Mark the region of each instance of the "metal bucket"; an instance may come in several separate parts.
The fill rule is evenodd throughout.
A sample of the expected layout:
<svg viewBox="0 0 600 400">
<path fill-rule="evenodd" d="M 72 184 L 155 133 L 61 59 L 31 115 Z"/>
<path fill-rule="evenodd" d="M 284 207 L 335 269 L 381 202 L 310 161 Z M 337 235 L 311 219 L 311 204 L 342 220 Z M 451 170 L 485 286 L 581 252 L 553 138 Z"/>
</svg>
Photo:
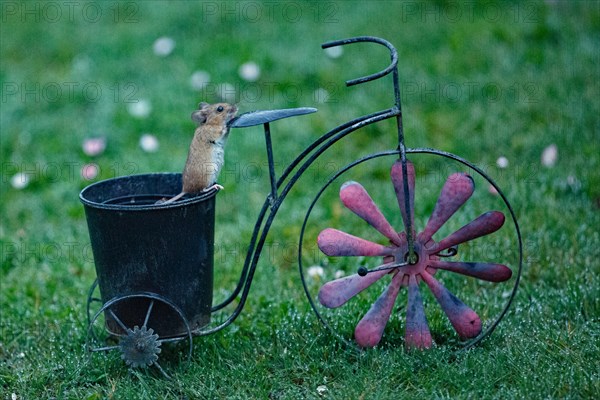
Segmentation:
<svg viewBox="0 0 600 400">
<path fill-rule="evenodd" d="M 192 332 L 208 324 L 212 308 L 215 201 L 216 190 L 212 190 L 194 197 L 165 205 L 155 204 L 157 200 L 170 197 L 181 190 L 181 173 L 162 173 L 126 176 L 97 182 L 82 190 L 79 197 L 84 206 L 102 302 L 132 294 L 149 293 L 166 299 L 177 306 L 187 321 Z M 148 324 L 162 337 L 185 336 L 188 331 L 180 315 L 168 306 L 166 302 L 158 302 L 153 307 Z M 142 326 L 149 306 L 150 299 L 137 297 L 117 302 L 111 310 L 126 327 Z M 110 313 L 105 313 L 106 325 L 110 332 L 118 335 L 124 333 L 120 325 Z"/>
</svg>

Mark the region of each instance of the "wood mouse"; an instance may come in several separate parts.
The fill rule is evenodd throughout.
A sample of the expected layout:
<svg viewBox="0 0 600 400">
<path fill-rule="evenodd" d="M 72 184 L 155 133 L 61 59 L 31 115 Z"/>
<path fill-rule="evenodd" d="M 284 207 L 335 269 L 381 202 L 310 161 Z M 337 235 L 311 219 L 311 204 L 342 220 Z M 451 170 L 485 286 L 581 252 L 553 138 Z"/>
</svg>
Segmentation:
<svg viewBox="0 0 600 400">
<path fill-rule="evenodd" d="M 201 101 L 199 109 L 192 112 L 191 119 L 198 124 L 191 142 L 187 159 L 182 175 L 182 192 L 169 200 L 156 202 L 160 204 L 172 203 L 187 194 L 194 194 L 214 188 L 223 189 L 223 187 L 215 183 L 224 162 L 224 149 L 230 130 L 230 124 L 237 112 L 237 106 L 226 103 L 209 104 Z"/>
</svg>

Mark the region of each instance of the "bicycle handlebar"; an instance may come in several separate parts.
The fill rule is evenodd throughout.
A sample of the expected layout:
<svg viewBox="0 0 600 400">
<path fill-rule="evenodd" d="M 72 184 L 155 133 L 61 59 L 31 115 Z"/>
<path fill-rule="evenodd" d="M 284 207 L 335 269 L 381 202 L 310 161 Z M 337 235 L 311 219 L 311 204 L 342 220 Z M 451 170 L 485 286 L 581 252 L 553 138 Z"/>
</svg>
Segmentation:
<svg viewBox="0 0 600 400">
<path fill-rule="evenodd" d="M 391 64 L 385 69 L 377 73 L 351 80 L 346 81 L 346 85 L 350 86 L 378 79 L 388 74 L 396 69 L 398 60 L 398 53 L 394 46 L 386 40 L 377 37 L 367 36 L 357 37 L 339 40 L 327 42 L 321 45 L 323 49 L 360 42 L 371 42 L 380 44 L 385 46 L 389 49 L 391 57 Z"/>
</svg>

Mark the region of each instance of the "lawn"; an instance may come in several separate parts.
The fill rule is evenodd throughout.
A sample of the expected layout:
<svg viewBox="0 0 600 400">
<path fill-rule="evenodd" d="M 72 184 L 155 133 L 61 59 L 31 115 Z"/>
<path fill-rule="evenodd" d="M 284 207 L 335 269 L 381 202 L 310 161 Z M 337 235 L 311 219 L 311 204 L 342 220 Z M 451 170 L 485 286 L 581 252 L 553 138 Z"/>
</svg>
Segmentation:
<svg viewBox="0 0 600 400">
<path fill-rule="evenodd" d="M 475 2 L 258 2 L 133 1 L 123 2 L 3 1 L 1 5 L 0 223 L 0 399 L 310 398 L 359 399 L 398 398 L 596 398 L 600 392 L 600 51 L 600 3 L 595 1 Z M 340 141 L 309 169 L 285 200 L 270 231 L 242 316 L 226 329 L 193 340 L 193 355 L 188 361 L 184 346 L 166 346 L 160 362 L 171 379 L 165 379 L 156 368 L 128 369 L 117 352 L 88 354 L 86 298 L 96 275 L 80 191 L 90 183 L 122 175 L 182 170 L 194 127 L 189 115 L 200 101 L 236 101 L 241 112 L 306 106 L 319 108 L 317 113 L 271 124 L 276 174 L 317 137 L 350 119 L 393 106 L 391 77 L 347 88 L 343 81 L 376 72 L 389 65 L 387 49 L 374 44 L 348 44 L 341 53 L 321 50 L 322 42 L 362 35 L 380 36 L 397 47 L 404 127 L 408 147 L 432 147 L 455 153 L 483 168 L 496 180 L 514 207 L 523 234 L 524 258 L 520 287 L 508 313 L 490 337 L 465 352 L 432 296 L 421 286 L 435 346 L 427 351 L 406 351 L 403 344 L 406 291 L 402 291 L 380 345 L 360 352 L 325 329 L 311 311 L 299 277 L 296 254 L 300 229 L 308 205 L 326 179 L 345 164 L 368 154 L 397 148 L 395 125 L 388 120 L 368 127 Z M 231 131 L 217 200 L 214 301 L 225 298 L 235 287 L 257 215 L 270 190 L 264 138 L 259 127 Z M 382 243 L 383 239 L 342 206 L 336 193 L 344 178 L 360 180 L 395 227 L 402 226 L 388 173 L 393 159 L 384 157 L 367 162 L 328 188 L 310 216 L 304 246 L 314 250 L 314 237 L 327 225 Z M 460 165 L 413 154 L 418 173 L 415 224 L 424 226 L 446 176 Z M 513 277 L 507 286 L 481 285 L 469 279 L 447 279 L 443 282 L 483 316 L 496 315 L 508 298 Z M 516 272 L 514 231 L 509 221 L 499 233 L 464 246 L 465 255 L 506 263 Z M 338 260 L 310 251 L 304 262 L 324 269 L 306 280 L 312 294 L 338 271 L 351 274 L 359 265 L 376 266 L 370 259 Z M 353 327 L 380 292 L 378 288 L 334 312 L 323 311 L 340 336 L 351 340 Z M 485 210 L 505 207 L 484 181 L 476 177 L 477 191 L 464 214 L 453 219 L 447 229 L 456 229 Z"/>
</svg>

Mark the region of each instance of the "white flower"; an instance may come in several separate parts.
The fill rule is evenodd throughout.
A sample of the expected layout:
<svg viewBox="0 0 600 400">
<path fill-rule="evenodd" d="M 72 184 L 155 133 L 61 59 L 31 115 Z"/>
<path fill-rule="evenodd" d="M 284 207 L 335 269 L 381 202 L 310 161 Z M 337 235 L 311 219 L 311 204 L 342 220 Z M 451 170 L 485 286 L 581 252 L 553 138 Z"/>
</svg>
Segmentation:
<svg viewBox="0 0 600 400">
<path fill-rule="evenodd" d="M 143 151 L 147 152 L 152 153 L 157 151 L 159 147 L 159 142 L 157 138 L 153 135 L 148 133 L 145 133 L 140 137 L 139 144 Z"/>
<path fill-rule="evenodd" d="M 195 90 L 201 90 L 207 86 L 210 81 L 210 75 L 207 71 L 198 70 L 193 73 L 190 78 L 190 83 L 191 87 Z"/>
<path fill-rule="evenodd" d="M 127 104 L 127 108 L 129 113 L 133 116 L 139 118 L 145 118 L 151 113 L 152 107 L 149 101 L 144 99 L 141 99 L 136 102 L 132 102 Z"/>
<path fill-rule="evenodd" d="M 29 175 L 27 173 L 19 172 L 12 177 L 10 182 L 12 187 L 19 190 L 23 189 L 28 186 L 30 179 Z"/>
<path fill-rule="evenodd" d="M 84 140 L 82 144 L 82 149 L 85 154 L 89 156 L 95 156 L 99 155 L 103 153 L 106 147 L 106 139 L 103 137 L 98 137 L 96 138 L 89 138 Z"/>
<path fill-rule="evenodd" d="M 83 165 L 81 169 L 81 177 L 86 180 L 92 180 L 96 178 L 98 176 L 99 172 L 99 167 L 97 164 L 93 163 L 90 163 Z"/>
<path fill-rule="evenodd" d="M 506 157 L 502 156 L 497 159 L 496 164 L 498 167 L 503 169 L 508 167 L 509 163 L 508 159 Z"/>
<path fill-rule="evenodd" d="M 320 266 L 316 266 L 316 265 L 308 268 L 307 271 L 308 276 L 315 279 L 320 277 L 323 276 L 324 272 L 324 269 Z"/>
<path fill-rule="evenodd" d="M 544 149 L 541 156 L 541 163 L 546 167 L 552 167 L 556 164 L 558 156 L 558 149 L 556 144 L 551 144 Z"/>
<path fill-rule="evenodd" d="M 325 54 L 331 58 L 339 58 L 343 53 L 343 48 L 340 46 L 335 46 L 337 47 L 332 47 L 325 49 Z"/>
<path fill-rule="evenodd" d="M 328 389 L 325 385 L 321 385 L 317 387 L 317 393 L 322 396 L 328 391 Z"/>
<path fill-rule="evenodd" d="M 238 72 L 241 78 L 249 82 L 253 82 L 257 80 L 260 76 L 260 67 L 254 62 L 250 61 L 245 63 L 241 65 Z"/>
<path fill-rule="evenodd" d="M 337 270 L 335 273 L 335 279 L 337 279 L 341 278 L 345 276 L 345 272 L 341 270 Z"/>
<path fill-rule="evenodd" d="M 168 37 L 160 37 L 154 42 L 153 47 L 154 54 L 158 56 L 163 57 L 168 56 L 174 50 L 175 46 L 175 42 L 172 38 Z"/>
</svg>

